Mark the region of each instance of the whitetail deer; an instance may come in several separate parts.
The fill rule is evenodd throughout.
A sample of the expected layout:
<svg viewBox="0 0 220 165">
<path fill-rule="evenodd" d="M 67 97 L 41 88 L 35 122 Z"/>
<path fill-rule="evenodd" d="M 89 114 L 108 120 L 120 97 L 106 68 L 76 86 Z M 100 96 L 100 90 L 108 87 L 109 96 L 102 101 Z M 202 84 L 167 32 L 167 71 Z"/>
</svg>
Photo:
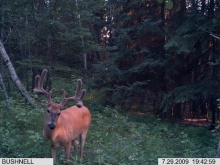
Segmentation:
<svg viewBox="0 0 220 165">
<path fill-rule="evenodd" d="M 59 104 L 52 102 L 51 96 L 55 89 L 51 89 L 48 93 L 43 87 L 43 84 L 48 71 L 45 68 L 42 72 L 41 76 L 37 75 L 35 78 L 35 88 L 33 89 L 34 93 L 41 94 L 45 95 L 47 103 L 47 108 L 44 121 L 43 132 L 43 136 L 45 140 L 51 140 L 52 144 L 51 152 L 55 163 L 56 155 L 56 148 L 63 146 L 65 147 L 67 164 L 68 165 L 70 160 L 70 155 L 71 151 L 72 141 L 74 142 L 74 155 L 77 151 L 77 145 L 78 141 L 76 139 L 80 136 L 80 156 L 82 160 L 84 150 L 84 146 L 87 134 L 91 121 L 91 116 L 89 110 L 83 106 L 83 102 L 82 100 L 86 92 L 85 89 L 81 90 L 82 83 L 81 79 L 78 79 L 78 83 L 75 96 L 70 97 L 66 98 L 66 93 L 63 89 L 62 101 Z M 77 105 L 61 111 L 65 105 L 69 101 L 75 101 Z"/>
</svg>

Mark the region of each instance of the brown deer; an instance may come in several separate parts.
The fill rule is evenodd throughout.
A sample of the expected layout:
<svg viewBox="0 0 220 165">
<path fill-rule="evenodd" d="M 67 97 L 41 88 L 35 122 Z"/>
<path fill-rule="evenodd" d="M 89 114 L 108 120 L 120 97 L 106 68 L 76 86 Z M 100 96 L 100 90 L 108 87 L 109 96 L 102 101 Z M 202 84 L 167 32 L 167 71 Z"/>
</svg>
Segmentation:
<svg viewBox="0 0 220 165">
<path fill-rule="evenodd" d="M 70 157 L 72 142 L 73 140 L 74 146 L 74 155 L 77 151 L 77 145 L 78 141 L 76 140 L 79 136 L 80 140 L 80 158 L 83 159 L 84 146 L 87 134 L 91 121 L 91 115 L 88 109 L 83 106 L 83 102 L 82 100 L 86 92 L 85 89 L 81 90 L 82 83 L 81 79 L 78 79 L 76 92 L 75 96 L 70 97 L 66 98 L 66 92 L 62 89 L 62 100 L 60 104 L 52 102 L 51 97 L 55 89 L 51 89 L 48 93 L 43 87 L 43 84 L 48 71 L 45 68 L 42 72 L 41 76 L 37 75 L 35 78 L 35 88 L 33 89 L 34 93 L 41 94 L 45 95 L 47 103 L 47 108 L 45 114 L 44 124 L 43 129 L 43 136 L 45 140 L 49 140 L 52 142 L 52 146 L 51 151 L 54 162 L 56 158 L 56 148 L 63 146 L 65 147 L 66 157 L 67 163 L 65 164 L 69 165 Z M 75 101 L 76 105 L 61 111 L 65 105 L 69 101 Z"/>
</svg>

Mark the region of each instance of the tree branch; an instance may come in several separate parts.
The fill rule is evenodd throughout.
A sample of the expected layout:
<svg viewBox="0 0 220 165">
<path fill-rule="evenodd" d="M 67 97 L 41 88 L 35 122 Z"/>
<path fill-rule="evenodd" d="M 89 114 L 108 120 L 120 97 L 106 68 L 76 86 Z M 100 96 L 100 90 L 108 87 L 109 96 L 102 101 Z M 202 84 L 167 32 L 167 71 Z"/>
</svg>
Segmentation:
<svg viewBox="0 0 220 165">
<path fill-rule="evenodd" d="M 211 36 L 219 40 L 220 40 L 220 35 L 215 34 L 209 31 L 203 29 L 197 25 L 195 25 L 197 28 L 207 33 Z"/>
</svg>

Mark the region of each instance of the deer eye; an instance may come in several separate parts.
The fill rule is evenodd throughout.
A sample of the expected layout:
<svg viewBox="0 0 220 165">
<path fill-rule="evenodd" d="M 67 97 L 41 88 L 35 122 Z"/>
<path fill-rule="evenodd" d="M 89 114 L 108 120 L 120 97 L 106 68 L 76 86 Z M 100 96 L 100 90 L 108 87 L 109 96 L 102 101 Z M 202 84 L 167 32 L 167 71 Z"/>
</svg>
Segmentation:
<svg viewBox="0 0 220 165">
<path fill-rule="evenodd" d="M 50 110 L 47 110 L 47 113 L 50 113 Z"/>
</svg>

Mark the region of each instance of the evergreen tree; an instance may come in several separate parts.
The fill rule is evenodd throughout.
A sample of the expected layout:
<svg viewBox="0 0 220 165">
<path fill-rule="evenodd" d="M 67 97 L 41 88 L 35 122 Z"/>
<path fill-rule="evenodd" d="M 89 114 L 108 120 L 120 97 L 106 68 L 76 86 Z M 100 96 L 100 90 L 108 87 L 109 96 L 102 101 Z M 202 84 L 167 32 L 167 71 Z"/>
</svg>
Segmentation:
<svg viewBox="0 0 220 165">
<path fill-rule="evenodd" d="M 35 80 L 30 81 L 28 78 L 32 73 L 35 77 L 36 70 L 45 68 L 52 69 L 56 71 L 68 72 L 74 70 L 82 70 L 83 66 L 83 58 L 82 54 L 85 52 L 89 54 L 96 52 L 99 47 L 98 40 L 96 40 L 98 33 L 94 29 L 96 22 L 102 17 L 96 14 L 103 6 L 104 1 L 100 0 L 97 0 L 95 4 L 91 0 L 81 1 L 56 1 L 52 0 L 48 1 L 43 0 L 33 1 L 21 0 L 23 1 L 6 1 L 2 0 L 0 5 L 1 21 L 0 28 L 2 41 L 5 43 L 5 47 L 12 61 L 16 64 L 15 67 L 22 79 L 26 78 L 27 89 L 30 89 L 29 84 Z M 82 45 L 82 39 L 83 37 L 83 44 Z"/>
<path fill-rule="evenodd" d="M 216 66 L 217 68 L 215 57 L 216 52 L 213 52 L 214 46 L 214 42 L 207 32 L 211 32 L 218 28 L 220 22 L 212 16 L 210 17 L 209 11 L 211 7 L 213 11 L 215 9 L 208 3 L 203 3 L 201 7 L 197 4 L 193 3 L 192 8 L 184 9 L 173 18 L 171 26 L 174 33 L 170 33 L 168 41 L 165 45 L 165 48 L 171 59 L 169 63 L 170 69 L 166 71 L 166 75 L 171 81 L 167 83 L 167 87 L 169 91 L 165 96 L 161 106 L 163 110 L 172 107 L 174 108 L 174 114 L 180 114 L 185 110 L 190 111 L 190 114 L 207 115 L 207 109 L 204 110 L 205 106 L 203 105 L 208 104 L 211 111 L 216 105 L 215 100 L 219 92 L 216 91 L 218 82 L 219 81 L 216 77 Z M 185 104 L 187 103 L 192 105 L 190 109 L 185 109 L 181 108 L 181 104 Z M 215 113 L 211 116 L 215 117 Z M 187 5 L 190 5 L 189 1 Z"/>
<path fill-rule="evenodd" d="M 113 44 L 117 49 L 111 52 L 108 59 L 96 65 L 97 69 L 97 83 L 101 86 L 105 96 L 112 99 L 105 100 L 112 105 L 118 105 L 131 110 L 139 110 L 139 107 L 146 110 L 146 107 L 152 107 L 159 114 L 167 114 L 167 116 L 180 117 L 184 117 L 187 113 L 192 114 L 207 115 L 207 104 L 211 110 L 216 105 L 214 101 L 219 93 L 216 89 L 218 80 L 216 76 L 218 73 L 215 41 L 210 37 L 209 33 L 216 31 L 219 26 L 219 20 L 215 18 L 215 12 L 218 13 L 216 6 L 218 2 L 209 3 L 204 1 L 201 5 L 199 2 L 179 0 L 180 1 L 160 1 L 156 2 L 142 1 L 134 1 L 110 1 L 110 5 L 114 7 L 113 13 L 114 21 L 114 36 L 114 40 Z M 188 104 L 190 108 L 186 108 Z"/>
<path fill-rule="evenodd" d="M 112 97 L 113 99 L 108 100 L 108 104 L 121 106 L 124 108 L 128 108 L 132 107 L 136 110 L 140 107 L 144 108 L 143 105 L 147 105 L 147 101 L 151 102 L 155 101 L 158 91 L 160 91 L 162 87 L 162 83 L 158 83 L 161 77 L 161 73 L 166 63 L 166 61 L 163 56 L 163 42 L 164 42 L 162 30 L 160 28 L 161 22 L 161 16 L 154 12 L 160 10 L 160 4 L 152 2 L 139 0 L 141 1 L 111 1 L 110 5 L 114 5 L 113 19 L 114 17 L 114 26 L 113 24 L 114 33 L 113 37 L 115 42 L 113 44 L 117 49 L 112 52 L 108 60 L 101 62 L 97 67 L 98 79 L 97 83 L 102 85 L 106 98 Z M 157 81 L 158 85 L 154 85 Z"/>
</svg>

